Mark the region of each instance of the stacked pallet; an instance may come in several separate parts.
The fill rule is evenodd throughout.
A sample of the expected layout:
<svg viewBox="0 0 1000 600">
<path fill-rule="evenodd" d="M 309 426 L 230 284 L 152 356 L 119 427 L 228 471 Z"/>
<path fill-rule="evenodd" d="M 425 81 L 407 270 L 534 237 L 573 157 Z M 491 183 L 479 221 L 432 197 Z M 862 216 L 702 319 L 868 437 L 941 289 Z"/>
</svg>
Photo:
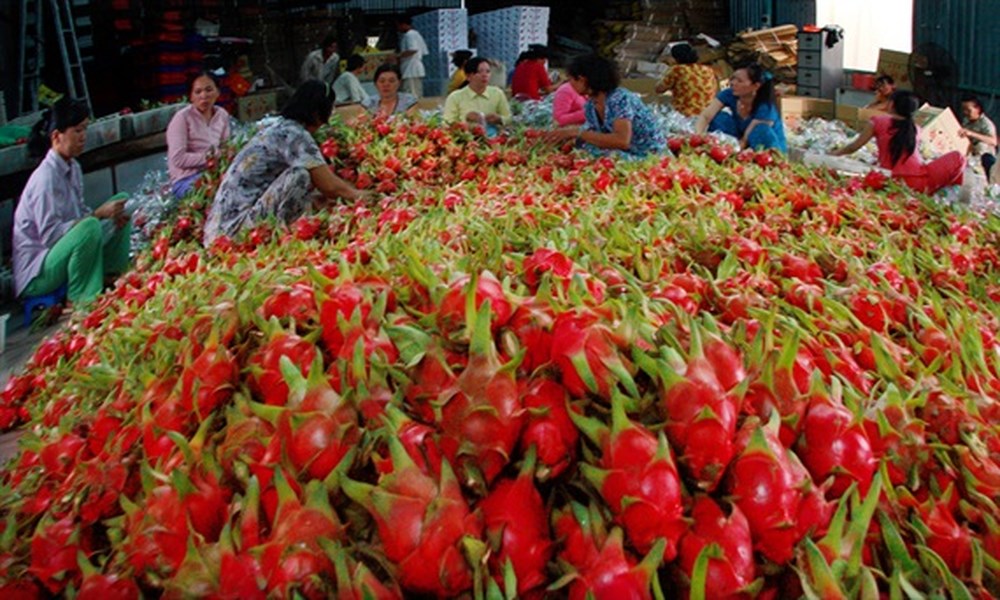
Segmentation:
<svg viewBox="0 0 1000 600">
<path fill-rule="evenodd" d="M 780 82 L 794 82 L 796 77 L 797 53 L 797 26 L 789 24 L 767 29 L 742 32 L 727 48 L 729 62 L 735 65 L 756 61 L 772 72 Z"/>
<path fill-rule="evenodd" d="M 610 3 L 605 13 L 608 18 L 596 23 L 595 39 L 598 52 L 617 61 L 624 75 L 640 72 L 653 75 L 646 67 L 658 65 L 664 50 L 670 42 L 691 37 L 701 33 L 717 38 L 725 38 L 728 34 L 728 12 L 725 0 L 643 0 L 638 2 L 622 3 Z M 625 15 L 632 15 L 633 19 L 627 21 Z"/>
<path fill-rule="evenodd" d="M 675 24 L 648 25 L 640 22 L 622 21 L 602 21 L 597 23 L 598 52 L 603 55 L 613 57 L 626 74 L 634 69 L 638 61 L 655 61 L 669 42 L 685 36 L 687 31 L 683 22 L 683 15 L 678 13 Z"/>
</svg>

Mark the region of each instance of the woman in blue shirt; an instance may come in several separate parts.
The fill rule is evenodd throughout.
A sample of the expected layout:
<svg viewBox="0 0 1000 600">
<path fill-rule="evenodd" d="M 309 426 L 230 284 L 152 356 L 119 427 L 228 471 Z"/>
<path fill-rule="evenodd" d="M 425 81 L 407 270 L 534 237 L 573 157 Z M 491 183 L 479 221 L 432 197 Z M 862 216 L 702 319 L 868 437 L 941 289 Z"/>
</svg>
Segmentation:
<svg viewBox="0 0 1000 600">
<path fill-rule="evenodd" d="M 774 148 L 787 153 L 787 148 L 783 126 L 774 95 L 773 77 L 758 64 L 752 64 L 735 71 L 731 77 L 729 88 L 720 92 L 704 111 L 699 115 L 695 127 L 697 134 L 703 134 L 707 131 L 718 131 L 737 137 L 744 148 L 765 149 Z"/>
<path fill-rule="evenodd" d="M 656 126 L 656 121 L 651 110 L 635 93 L 619 87 L 620 78 L 614 62 L 594 55 L 577 57 L 568 67 L 569 83 L 575 91 L 588 98 L 584 108 L 585 122 L 582 127 L 564 127 L 550 132 L 547 137 L 550 141 L 559 142 L 575 138 L 578 144 L 596 154 L 618 151 L 625 157 L 638 158 L 664 151 L 666 144 L 665 133 Z"/>
</svg>

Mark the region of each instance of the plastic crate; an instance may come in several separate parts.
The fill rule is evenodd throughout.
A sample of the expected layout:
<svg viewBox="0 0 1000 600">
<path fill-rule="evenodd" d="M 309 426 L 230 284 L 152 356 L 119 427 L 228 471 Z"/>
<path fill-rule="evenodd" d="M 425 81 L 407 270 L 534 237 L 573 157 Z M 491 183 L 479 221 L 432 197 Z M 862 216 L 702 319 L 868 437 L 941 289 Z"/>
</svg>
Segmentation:
<svg viewBox="0 0 1000 600">
<path fill-rule="evenodd" d="M 123 116 L 115 115 L 110 117 L 100 119 L 89 123 L 84 151 L 89 151 L 107 145 L 121 141 L 123 134 Z"/>
<path fill-rule="evenodd" d="M 173 115 L 185 105 L 183 104 L 174 104 L 129 115 L 127 119 L 129 124 L 131 135 L 135 137 L 141 137 L 164 131 L 165 131 Z"/>
</svg>

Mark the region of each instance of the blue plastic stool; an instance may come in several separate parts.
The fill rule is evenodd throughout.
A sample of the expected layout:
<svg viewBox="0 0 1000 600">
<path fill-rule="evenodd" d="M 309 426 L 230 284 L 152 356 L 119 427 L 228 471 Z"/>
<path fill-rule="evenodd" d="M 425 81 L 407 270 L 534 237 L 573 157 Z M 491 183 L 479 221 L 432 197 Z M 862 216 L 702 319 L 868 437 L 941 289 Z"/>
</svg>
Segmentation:
<svg viewBox="0 0 1000 600">
<path fill-rule="evenodd" d="M 40 307 L 47 309 L 62 301 L 66 298 L 67 291 L 67 287 L 65 284 L 48 294 L 26 297 L 23 299 L 24 309 L 24 324 L 26 327 L 31 325 L 34 310 Z"/>
</svg>

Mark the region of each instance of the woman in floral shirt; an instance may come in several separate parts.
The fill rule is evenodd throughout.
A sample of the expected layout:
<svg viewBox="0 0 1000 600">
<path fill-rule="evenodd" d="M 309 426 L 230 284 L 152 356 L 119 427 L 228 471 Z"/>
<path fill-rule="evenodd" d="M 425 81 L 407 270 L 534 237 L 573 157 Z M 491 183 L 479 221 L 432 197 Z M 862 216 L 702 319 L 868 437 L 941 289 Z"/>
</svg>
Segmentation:
<svg viewBox="0 0 1000 600">
<path fill-rule="evenodd" d="M 334 104 L 325 84 L 318 81 L 308 81 L 300 86 L 284 108 L 278 121 L 258 132 L 236 156 L 224 175 L 205 223 L 204 242 L 208 246 L 220 235 L 231 236 L 272 215 L 287 224 L 311 207 L 320 207 L 328 201 L 340 197 L 356 201 L 366 195 L 331 172 L 312 134 L 329 119 Z"/>
<path fill-rule="evenodd" d="M 607 59 L 593 55 L 576 58 L 568 67 L 569 82 L 577 92 L 589 98 L 585 106 L 585 124 L 581 127 L 565 127 L 549 132 L 547 139 L 556 143 L 575 138 L 578 144 L 596 154 L 602 154 L 615 151 L 628 158 L 642 158 L 650 154 L 662 152 L 666 146 L 665 133 L 656 126 L 656 121 L 649 107 L 634 93 L 619 87 L 620 80 L 615 64 Z"/>
<path fill-rule="evenodd" d="M 697 54 L 688 43 L 674 45 L 671 49 L 671 55 L 677 64 L 670 69 L 656 89 L 657 93 L 671 92 L 673 108 L 686 116 L 697 116 L 709 105 L 719 88 L 718 81 L 714 71 L 710 66 L 697 64 Z"/>
</svg>

